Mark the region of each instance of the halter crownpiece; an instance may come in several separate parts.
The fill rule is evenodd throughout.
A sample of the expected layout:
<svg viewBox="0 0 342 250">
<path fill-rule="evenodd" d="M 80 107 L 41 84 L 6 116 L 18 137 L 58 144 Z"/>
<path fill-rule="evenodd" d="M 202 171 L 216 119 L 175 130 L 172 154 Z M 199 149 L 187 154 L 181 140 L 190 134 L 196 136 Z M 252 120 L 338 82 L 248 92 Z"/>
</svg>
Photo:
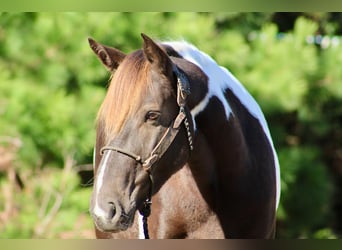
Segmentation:
<svg viewBox="0 0 342 250">
<path fill-rule="evenodd" d="M 177 102 L 179 106 L 181 106 L 185 105 L 187 96 L 188 96 L 191 94 L 189 81 L 188 80 L 184 73 L 183 73 L 179 70 L 177 66 L 174 66 L 173 70 L 177 78 Z"/>
<path fill-rule="evenodd" d="M 177 78 L 177 101 L 178 105 L 180 108 L 179 114 L 183 113 L 185 117 L 181 120 L 185 119 L 184 120 L 184 124 L 187 131 L 187 135 L 190 151 L 194 150 L 193 149 L 193 141 L 192 137 L 193 131 L 192 133 L 188 119 L 189 118 L 191 118 L 191 115 L 185 105 L 186 103 L 186 99 L 191 93 L 190 88 L 190 84 L 185 74 L 179 70 L 177 66 L 174 66 L 174 72 Z M 178 115 L 176 119 L 180 116 Z"/>
</svg>

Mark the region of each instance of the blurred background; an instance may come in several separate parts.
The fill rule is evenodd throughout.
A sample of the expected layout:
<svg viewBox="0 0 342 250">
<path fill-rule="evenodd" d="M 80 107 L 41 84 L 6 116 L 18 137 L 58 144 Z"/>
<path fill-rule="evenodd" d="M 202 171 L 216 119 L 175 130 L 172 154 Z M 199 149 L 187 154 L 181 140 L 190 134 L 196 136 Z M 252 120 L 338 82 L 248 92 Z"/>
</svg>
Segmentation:
<svg viewBox="0 0 342 250">
<path fill-rule="evenodd" d="M 194 44 L 201 50 L 212 56 L 218 63 L 228 68 L 245 86 L 257 100 L 265 113 L 279 157 L 281 168 L 282 194 L 277 216 L 277 238 L 338 238 L 342 236 L 342 36 L 342 13 L 111 13 L 0 13 L 0 238 L 94 238 L 92 222 L 88 210 L 92 181 L 92 152 L 95 139 L 95 117 L 100 104 L 105 95 L 109 74 L 100 63 L 88 46 L 87 38 L 92 37 L 100 42 L 128 52 L 141 47 L 141 32 L 160 40 L 184 39 Z"/>
</svg>

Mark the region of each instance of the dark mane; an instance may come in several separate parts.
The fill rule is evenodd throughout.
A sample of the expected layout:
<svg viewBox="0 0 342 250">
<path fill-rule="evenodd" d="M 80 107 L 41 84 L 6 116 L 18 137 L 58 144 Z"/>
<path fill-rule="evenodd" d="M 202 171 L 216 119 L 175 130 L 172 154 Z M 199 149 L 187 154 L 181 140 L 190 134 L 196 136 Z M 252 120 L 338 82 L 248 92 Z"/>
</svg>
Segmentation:
<svg viewBox="0 0 342 250">
<path fill-rule="evenodd" d="M 142 50 L 138 50 L 128 55 L 111 77 L 110 85 L 105 98 L 98 113 L 97 121 L 98 127 L 100 123 L 103 127 L 103 131 L 107 138 L 110 138 L 119 132 L 122 127 L 124 122 L 128 115 L 134 113 L 134 111 L 138 109 L 142 96 L 145 96 L 150 82 L 150 65 L 146 59 Z"/>
</svg>

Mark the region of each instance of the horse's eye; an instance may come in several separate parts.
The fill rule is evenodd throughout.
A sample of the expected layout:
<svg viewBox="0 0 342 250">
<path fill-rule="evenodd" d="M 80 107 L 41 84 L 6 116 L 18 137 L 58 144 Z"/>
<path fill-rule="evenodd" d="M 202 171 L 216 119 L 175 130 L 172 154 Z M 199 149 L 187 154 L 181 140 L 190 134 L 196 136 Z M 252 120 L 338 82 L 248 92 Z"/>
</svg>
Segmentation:
<svg viewBox="0 0 342 250">
<path fill-rule="evenodd" d="M 158 120 L 158 119 L 160 116 L 160 112 L 156 111 L 149 111 L 148 113 L 147 111 L 146 118 L 145 116 L 146 120 L 150 120 L 153 121 Z"/>
</svg>

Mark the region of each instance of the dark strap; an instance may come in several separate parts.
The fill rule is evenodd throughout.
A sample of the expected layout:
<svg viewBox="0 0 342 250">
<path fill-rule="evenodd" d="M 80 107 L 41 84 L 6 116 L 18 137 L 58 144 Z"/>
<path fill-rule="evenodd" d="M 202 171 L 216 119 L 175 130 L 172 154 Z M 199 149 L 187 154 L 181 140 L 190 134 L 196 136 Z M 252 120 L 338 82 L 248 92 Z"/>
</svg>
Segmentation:
<svg viewBox="0 0 342 250">
<path fill-rule="evenodd" d="M 144 235 L 145 239 L 150 239 L 150 238 L 148 230 L 148 217 L 150 216 L 151 212 L 151 203 L 152 205 L 150 198 L 148 198 L 143 204 L 143 208 L 139 210 L 139 212 L 143 217 L 142 222 L 143 220 L 143 227 Z"/>
<path fill-rule="evenodd" d="M 137 162 L 140 163 L 145 171 L 150 172 L 152 171 L 152 167 L 154 163 L 158 161 L 168 149 L 174 140 L 180 129 L 182 123 L 186 119 L 186 121 L 185 125 L 188 125 L 188 119 L 185 118 L 191 116 L 186 114 L 186 109 L 182 106 L 177 116 L 170 126 L 167 129 L 161 138 L 158 143 L 153 149 L 149 157 L 144 161 L 141 156 L 120 148 L 112 146 L 106 146 L 102 147 L 100 152 L 102 156 L 106 150 L 116 151 L 117 152 L 125 155 L 133 159 Z M 192 139 L 189 139 L 189 129 L 187 129 L 190 150 L 192 150 Z"/>
<path fill-rule="evenodd" d="M 178 69 L 179 68 L 175 66 L 173 70 L 176 76 L 177 80 L 177 102 L 180 107 L 183 106 L 185 106 L 186 102 L 187 96 L 189 96 L 191 92 L 190 91 L 190 85 L 188 80 L 184 73 Z"/>
<path fill-rule="evenodd" d="M 102 147 L 100 151 L 100 155 L 103 155 L 104 153 L 104 151 L 109 150 L 118 152 L 127 156 L 134 159 L 136 161 L 142 164 L 142 161 L 141 156 L 135 154 L 120 148 L 112 146 L 106 146 Z"/>
<path fill-rule="evenodd" d="M 148 197 L 143 204 L 143 207 L 139 209 L 139 213 L 143 216 L 142 220 L 143 224 L 143 230 L 145 239 L 150 239 L 148 228 L 148 217 L 149 217 L 151 213 L 151 209 L 152 201 L 151 202 L 152 197 L 153 179 L 152 175 L 148 172 L 149 176 L 150 184 Z"/>
<path fill-rule="evenodd" d="M 161 138 L 156 146 L 155 146 L 150 155 L 145 161 L 143 161 L 142 165 L 145 171 L 153 172 L 151 171 L 153 171 L 152 167 L 156 161 L 158 161 L 164 154 L 168 149 L 174 140 L 179 131 L 181 126 L 180 126 L 186 117 L 185 111 L 184 109 L 180 110 L 180 111 L 175 119 L 165 132 Z"/>
</svg>

